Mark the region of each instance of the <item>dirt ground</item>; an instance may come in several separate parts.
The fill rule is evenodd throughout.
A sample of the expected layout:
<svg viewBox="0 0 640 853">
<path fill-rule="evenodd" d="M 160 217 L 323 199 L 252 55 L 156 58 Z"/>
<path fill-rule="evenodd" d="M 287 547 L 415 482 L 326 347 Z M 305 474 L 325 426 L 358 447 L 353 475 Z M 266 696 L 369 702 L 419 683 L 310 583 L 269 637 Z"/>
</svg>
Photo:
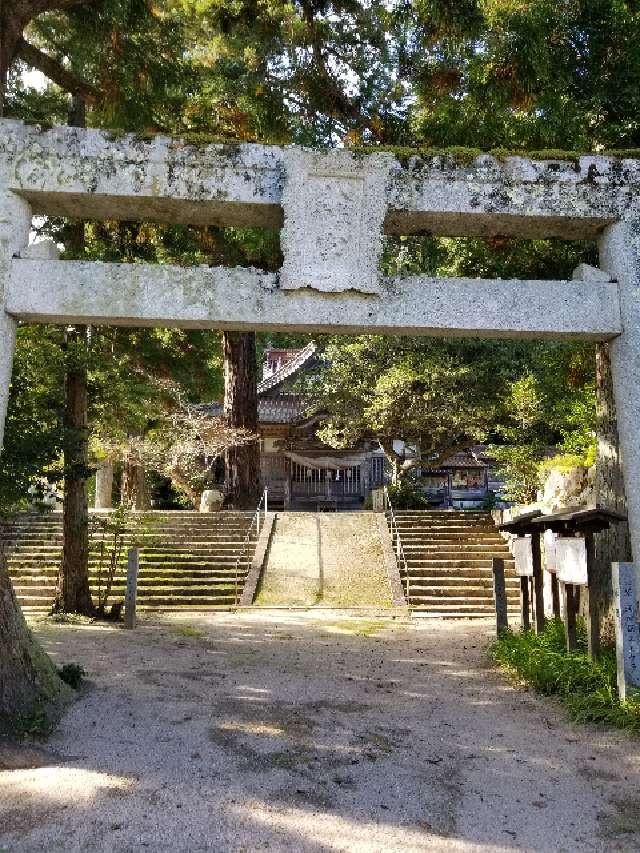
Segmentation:
<svg viewBox="0 0 640 853">
<path fill-rule="evenodd" d="M 492 629 L 489 623 L 418 621 L 414 624 L 346 617 L 335 613 L 259 612 L 230 615 L 205 614 L 148 619 L 134 632 L 105 626 L 39 625 L 36 631 L 57 661 L 78 661 L 87 669 L 89 683 L 47 744 L 4 750 L 0 786 L 0 850 L 23 851 L 306 851 L 634 851 L 640 850 L 640 742 L 619 733 L 571 724 L 556 703 L 509 686 L 486 662 L 485 649 Z"/>
</svg>

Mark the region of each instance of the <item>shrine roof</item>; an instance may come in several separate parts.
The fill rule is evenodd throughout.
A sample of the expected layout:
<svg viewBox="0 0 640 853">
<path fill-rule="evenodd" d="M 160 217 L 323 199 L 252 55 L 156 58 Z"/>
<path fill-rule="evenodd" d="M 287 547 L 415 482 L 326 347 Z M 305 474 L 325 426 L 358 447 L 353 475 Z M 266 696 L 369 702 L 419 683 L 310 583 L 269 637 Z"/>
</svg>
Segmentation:
<svg viewBox="0 0 640 853">
<path fill-rule="evenodd" d="M 301 349 L 291 358 L 276 372 L 259 383 L 257 388 L 257 392 L 259 396 L 268 391 L 274 390 L 282 383 L 293 376 L 306 365 L 315 354 L 317 350 L 317 346 L 314 342 L 310 342 L 307 346 Z"/>
</svg>

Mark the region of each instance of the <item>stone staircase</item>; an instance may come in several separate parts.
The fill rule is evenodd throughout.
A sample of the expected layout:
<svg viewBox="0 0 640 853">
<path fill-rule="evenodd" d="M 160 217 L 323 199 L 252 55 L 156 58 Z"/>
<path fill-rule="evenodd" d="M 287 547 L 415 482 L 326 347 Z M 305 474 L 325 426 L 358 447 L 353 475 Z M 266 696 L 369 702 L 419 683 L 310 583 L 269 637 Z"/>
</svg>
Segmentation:
<svg viewBox="0 0 640 853">
<path fill-rule="evenodd" d="M 137 606 L 141 610 L 213 610 L 233 607 L 242 590 L 255 548 L 255 526 L 251 532 L 246 550 L 245 542 L 253 517 L 251 512 L 228 511 L 207 514 L 178 511 L 147 513 L 141 531 L 136 532 L 136 541 L 140 543 L 140 561 Z M 56 580 L 62 556 L 62 513 L 48 515 L 21 515 L 2 529 L 2 539 L 6 548 L 9 571 L 17 597 L 26 612 L 47 612 L 53 603 Z M 124 548 L 108 604 L 124 599 L 127 553 Z M 95 601 L 99 577 L 99 540 L 93 537 L 89 568 L 92 591 Z M 241 562 L 236 575 L 236 563 L 240 556 Z"/>
<path fill-rule="evenodd" d="M 492 557 L 502 557 L 505 561 L 506 584 L 509 610 L 517 611 L 519 604 L 519 580 L 514 573 L 514 562 L 505 542 L 497 530 L 489 513 L 465 511 L 395 511 L 395 517 L 406 561 L 406 572 L 401 565 L 401 575 L 406 592 L 408 586 L 410 606 L 415 615 L 450 617 L 484 617 L 494 615 Z"/>
</svg>

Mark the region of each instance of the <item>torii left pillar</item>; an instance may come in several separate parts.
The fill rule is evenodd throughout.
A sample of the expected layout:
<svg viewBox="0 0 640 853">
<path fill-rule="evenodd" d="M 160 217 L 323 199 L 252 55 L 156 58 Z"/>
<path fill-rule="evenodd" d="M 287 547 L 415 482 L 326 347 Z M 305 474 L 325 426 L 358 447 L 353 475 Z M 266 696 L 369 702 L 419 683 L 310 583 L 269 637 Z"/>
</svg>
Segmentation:
<svg viewBox="0 0 640 853">
<path fill-rule="evenodd" d="M 28 244 L 31 225 L 31 208 L 25 201 L 14 193 L 0 187 L 0 448 L 2 447 L 16 340 L 17 321 L 5 312 L 4 307 L 5 295 L 11 259 L 19 254 Z"/>
</svg>

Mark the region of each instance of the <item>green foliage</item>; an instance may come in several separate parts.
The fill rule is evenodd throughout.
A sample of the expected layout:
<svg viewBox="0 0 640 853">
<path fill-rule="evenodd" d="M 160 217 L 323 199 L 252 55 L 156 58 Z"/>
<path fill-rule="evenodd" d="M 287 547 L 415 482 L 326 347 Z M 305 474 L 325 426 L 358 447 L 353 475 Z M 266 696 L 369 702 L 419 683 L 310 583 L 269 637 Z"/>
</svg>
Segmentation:
<svg viewBox="0 0 640 853">
<path fill-rule="evenodd" d="M 23 508 L 27 500 L 28 490 L 34 479 L 43 474 L 60 453 L 62 440 L 61 419 L 63 384 L 62 378 L 64 362 L 61 349 L 61 335 L 58 329 L 22 326 L 18 330 L 10 396 L 5 428 L 4 446 L 0 459 L 0 509 L 5 512 L 14 507 Z"/>
<path fill-rule="evenodd" d="M 326 366 L 307 387 L 317 409 L 328 414 L 319 435 L 330 445 L 336 447 L 351 447 L 364 440 L 375 440 L 381 444 L 388 456 L 393 457 L 392 440 L 400 439 L 420 449 L 424 465 L 434 464 L 457 448 L 485 437 L 498 418 L 501 390 L 513 371 L 510 350 L 499 345 L 472 340 L 462 342 L 432 339 L 389 338 L 364 336 L 346 340 L 332 337 L 325 349 Z"/>
<path fill-rule="evenodd" d="M 104 515 L 92 514 L 90 521 L 90 546 L 98 558 L 97 575 L 97 602 L 96 611 L 99 616 L 104 616 L 116 576 L 123 569 L 124 547 L 135 547 L 151 524 L 149 519 L 128 509 L 123 503 L 114 510 Z"/>
<path fill-rule="evenodd" d="M 586 653 L 586 634 L 583 622 L 579 626 L 578 637 L 579 651 L 567 653 L 564 626 L 560 620 L 548 621 L 543 632 L 538 635 L 528 630 L 516 634 L 505 630 L 490 650 L 491 659 L 544 695 L 558 695 L 567 707 L 572 718 L 580 722 L 602 723 L 631 730 L 640 735 L 640 700 L 632 699 L 624 703 L 620 702 L 617 692 L 615 649 L 606 649 L 597 660 L 590 660 Z"/>
<path fill-rule="evenodd" d="M 497 464 L 498 472 L 505 482 L 505 499 L 518 504 L 526 504 L 534 501 L 540 484 L 539 469 L 543 454 L 543 450 L 537 445 L 491 445 L 490 454 Z"/>
<path fill-rule="evenodd" d="M 16 716 L 13 726 L 14 733 L 19 738 L 24 739 L 28 738 L 37 739 L 44 739 L 52 732 L 52 721 L 45 706 L 40 704 L 27 713 L 21 713 Z"/>
<path fill-rule="evenodd" d="M 389 497 L 394 510 L 400 510 L 423 509 L 428 508 L 429 504 L 427 499 L 420 489 L 418 484 L 406 479 L 402 479 L 399 483 L 388 485 Z"/>
<path fill-rule="evenodd" d="M 71 687 L 76 690 L 80 687 L 84 679 L 85 671 L 81 664 L 74 663 L 68 663 L 58 668 L 58 672 L 62 680 Z"/>
</svg>

